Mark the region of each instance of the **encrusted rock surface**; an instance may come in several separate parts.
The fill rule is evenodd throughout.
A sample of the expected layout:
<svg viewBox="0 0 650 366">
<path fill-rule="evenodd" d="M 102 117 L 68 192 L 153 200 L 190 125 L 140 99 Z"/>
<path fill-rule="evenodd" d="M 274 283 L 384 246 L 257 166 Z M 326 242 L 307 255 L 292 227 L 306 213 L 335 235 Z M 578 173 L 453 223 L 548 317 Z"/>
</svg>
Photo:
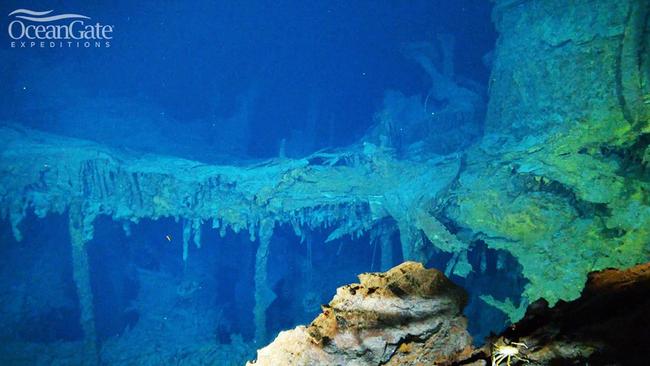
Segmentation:
<svg viewBox="0 0 650 366">
<path fill-rule="evenodd" d="M 384 273 L 367 273 L 359 276 L 360 283 L 340 287 L 329 305 L 323 305 L 323 311 L 308 327 L 302 326 L 280 333 L 273 343 L 259 350 L 256 365 L 406 365 L 442 363 L 449 362 L 470 352 L 471 339 L 465 328 L 466 322 L 461 313 L 466 301 L 466 293 L 450 281 L 440 272 L 434 269 L 425 269 L 420 263 L 406 262 Z"/>
<path fill-rule="evenodd" d="M 420 263 L 406 262 L 384 273 L 367 273 L 359 276 L 360 283 L 341 287 L 329 305 L 323 305 L 323 311 L 308 327 L 302 326 L 283 332 L 268 346 L 259 350 L 257 360 L 248 364 L 263 365 L 399 365 L 446 364 L 467 356 L 470 352 L 471 338 L 465 329 L 466 321 L 461 314 L 466 302 L 466 293 L 450 281 L 440 272 L 434 269 L 425 269 Z"/>
</svg>

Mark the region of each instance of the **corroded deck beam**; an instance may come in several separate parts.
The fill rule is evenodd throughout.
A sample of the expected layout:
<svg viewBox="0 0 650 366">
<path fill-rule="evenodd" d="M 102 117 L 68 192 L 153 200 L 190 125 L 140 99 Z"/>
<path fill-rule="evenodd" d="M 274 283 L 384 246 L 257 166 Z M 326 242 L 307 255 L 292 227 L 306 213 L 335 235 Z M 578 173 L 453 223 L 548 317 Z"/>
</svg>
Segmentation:
<svg viewBox="0 0 650 366">
<path fill-rule="evenodd" d="M 3 217 L 9 217 L 17 240 L 21 239 L 20 222 L 31 208 L 40 218 L 51 212 L 63 213 L 74 202 L 79 202 L 83 215 L 90 224 L 97 215 L 105 215 L 127 224 L 145 218 L 173 217 L 186 220 L 185 242 L 192 238 L 200 246 L 200 236 L 193 234 L 202 223 L 211 221 L 214 228 L 250 231 L 252 241 L 257 236 L 261 220 L 291 225 L 299 236 L 304 229 L 332 227 L 331 240 L 346 235 L 359 236 L 379 221 L 390 216 L 402 225 L 409 225 L 410 217 L 430 209 L 434 200 L 446 189 L 458 174 L 460 163 L 456 156 L 416 163 L 392 159 L 390 155 L 371 145 L 357 151 L 313 155 L 299 160 L 279 160 L 246 167 L 208 165 L 173 157 L 129 154 L 86 141 L 61 137 L 32 130 L 6 126 L 0 128 L 0 188 L 0 209 Z M 92 228 L 88 228 L 87 235 L 92 238 Z"/>
<path fill-rule="evenodd" d="M 128 232 L 130 223 L 146 218 L 174 217 L 183 221 L 183 260 L 187 259 L 190 239 L 200 248 L 202 224 L 208 222 L 224 236 L 227 230 L 248 230 L 252 242 L 259 238 L 255 272 L 255 337 L 258 342 L 266 342 L 266 311 L 275 296 L 267 282 L 267 262 L 273 229 L 277 225 L 291 225 L 298 237 L 315 228 L 332 229 L 327 241 L 347 236 L 358 237 L 376 227 L 384 231 L 387 224 L 409 231 L 402 246 L 405 259 L 426 260 L 431 248 L 423 245 L 420 229 L 442 250 L 457 250 L 459 242 L 432 215 L 436 202 L 457 177 L 460 166 L 459 157 L 442 157 L 422 162 L 399 161 L 371 144 L 362 149 L 317 154 L 298 160 L 283 159 L 244 167 L 208 165 L 173 157 L 128 154 L 93 143 L 10 126 L 0 127 L 0 210 L 3 218 L 9 218 L 17 241 L 23 237 L 19 226 L 29 209 L 41 218 L 52 212 L 69 212 L 75 280 L 82 310 L 81 321 L 86 338 L 88 360 L 96 354 L 96 340 L 86 245 L 93 237 L 93 222 L 98 215 L 106 215 L 123 224 Z"/>
</svg>

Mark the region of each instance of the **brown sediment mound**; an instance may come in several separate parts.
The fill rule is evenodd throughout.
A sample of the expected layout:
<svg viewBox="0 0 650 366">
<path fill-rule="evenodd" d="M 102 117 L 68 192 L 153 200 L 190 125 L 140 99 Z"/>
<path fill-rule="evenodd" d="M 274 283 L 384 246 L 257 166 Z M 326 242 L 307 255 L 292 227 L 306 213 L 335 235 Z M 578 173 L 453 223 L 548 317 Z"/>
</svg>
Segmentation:
<svg viewBox="0 0 650 366">
<path fill-rule="evenodd" d="M 580 298 L 570 302 L 560 302 L 551 309 L 543 299 L 530 305 L 525 317 L 501 335 L 506 339 L 526 343 L 528 350 L 522 350 L 528 360 L 542 364 L 574 364 L 580 362 L 597 365 L 605 364 L 636 365 L 647 364 L 647 350 L 650 345 L 650 262 L 624 270 L 609 269 L 591 273 Z"/>
</svg>

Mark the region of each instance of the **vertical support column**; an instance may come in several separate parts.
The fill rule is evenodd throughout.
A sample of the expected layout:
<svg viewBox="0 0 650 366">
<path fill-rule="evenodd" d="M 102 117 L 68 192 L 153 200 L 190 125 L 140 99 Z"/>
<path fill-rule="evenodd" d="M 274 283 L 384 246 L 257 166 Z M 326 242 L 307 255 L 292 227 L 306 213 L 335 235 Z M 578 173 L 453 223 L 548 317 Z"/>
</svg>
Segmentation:
<svg viewBox="0 0 650 366">
<path fill-rule="evenodd" d="M 307 283 L 310 288 L 313 284 L 313 242 L 311 232 L 307 231 L 305 234 L 305 241 L 307 246 L 308 252 L 308 262 L 309 260 L 308 266 Z"/>
<path fill-rule="evenodd" d="M 407 222 L 398 222 L 398 226 L 402 250 L 403 258 L 404 261 L 415 261 L 425 264 L 427 260 L 426 256 L 423 252 L 423 241 L 419 229 L 411 225 Z"/>
<path fill-rule="evenodd" d="M 442 69 L 444 77 L 451 80 L 454 78 L 454 61 L 455 41 L 455 37 L 451 34 L 438 34 L 436 37 L 440 46 L 442 50 L 443 61 L 443 65 Z"/>
<path fill-rule="evenodd" d="M 644 85 L 645 78 L 650 77 L 650 70 L 646 69 L 650 66 L 648 50 L 644 49 L 650 44 L 647 33 L 650 9 L 647 1 L 632 1 L 629 5 L 628 15 L 622 42 L 617 68 L 617 85 L 620 90 L 619 98 L 625 118 L 637 128 L 642 129 L 650 116 L 650 107 L 645 99 L 644 93 L 650 92 L 650 85 Z"/>
<path fill-rule="evenodd" d="M 394 259 L 393 254 L 393 250 L 392 246 L 391 237 L 392 232 L 387 229 L 383 229 L 381 233 L 379 238 L 381 247 L 380 246 L 381 254 L 380 271 L 384 272 L 393 267 L 393 261 Z"/>
<path fill-rule="evenodd" d="M 256 253 L 255 274 L 254 278 L 255 286 L 255 305 L 254 310 L 255 338 L 256 344 L 260 346 L 266 343 L 268 336 L 266 326 L 266 310 L 276 296 L 270 287 L 267 280 L 268 274 L 268 259 L 270 242 L 273 232 L 274 222 L 269 219 L 264 219 L 260 222 L 259 235 L 259 245 Z"/>
<path fill-rule="evenodd" d="M 90 282 L 90 278 L 88 257 L 85 244 L 92 235 L 92 228 L 86 228 L 88 224 L 93 225 L 86 220 L 85 221 L 80 204 L 76 203 L 70 206 L 69 213 L 69 230 L 71 242 L 73 271 L 73 279 L 76 286 L 81 311 L 80 322 L 84 335 L 84 339 L 83 360 L 84 364 L 89 366 L 99 364 L 99 360 L 97 346 L 97 339 L 94 318 L 93 296 Z"/>
</svg>

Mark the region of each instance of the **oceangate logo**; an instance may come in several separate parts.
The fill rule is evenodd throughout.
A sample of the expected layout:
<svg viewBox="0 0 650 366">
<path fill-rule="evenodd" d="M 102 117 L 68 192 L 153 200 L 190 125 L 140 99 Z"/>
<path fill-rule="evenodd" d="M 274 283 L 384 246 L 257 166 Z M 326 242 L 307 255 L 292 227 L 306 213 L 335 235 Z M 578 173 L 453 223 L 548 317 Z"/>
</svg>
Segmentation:
<svg viewBox="0 0 650 366">
<path fill-rule="evenodd" d="M 113 37 L 114 25 L 104 25 L 98 22 L 87 24 L 91 18 L 80 14 L 66 14 L 52 15 L 53 10 L 43 11 L 36 11 L 25 9 L 18 9 L 9 13 L 10 21 L 8 27 L 8 34 L 11 39 L 10 48 L 110 48 Z"/>
</svg>

